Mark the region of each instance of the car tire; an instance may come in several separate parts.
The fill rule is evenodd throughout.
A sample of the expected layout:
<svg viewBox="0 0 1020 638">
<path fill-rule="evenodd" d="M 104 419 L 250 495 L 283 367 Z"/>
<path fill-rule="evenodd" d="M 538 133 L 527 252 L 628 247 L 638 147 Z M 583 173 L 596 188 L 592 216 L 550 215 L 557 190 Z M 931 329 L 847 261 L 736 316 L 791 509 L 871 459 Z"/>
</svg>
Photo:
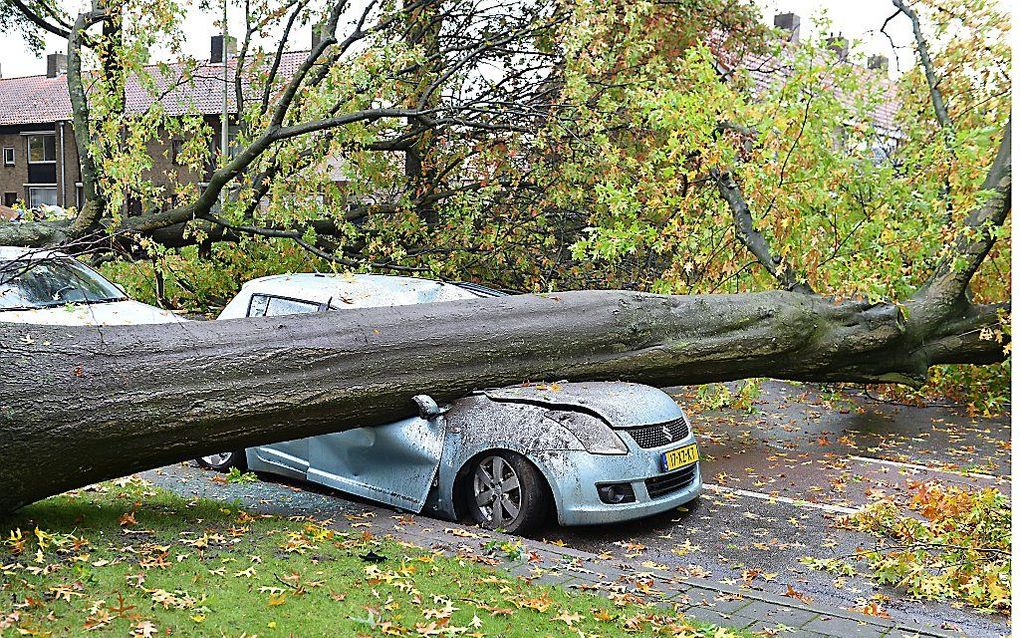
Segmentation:
<svg viewBox="0 0 1020 638">
<path fill-rule="evenodd" d="M 474 522 L 487 529 L 499 529 L 512 534 L 524 534 L 534 531 L 544 523 L 549 507 L 549 493 L 541 474 L 529 461 L 519 454 L 502 451 L 481 454 L 472 464 L 465 478 L 468 510 Z"/>
<path fill-rule="evenodd" d="M 236 451 L 232 452 L 225 452 L 197 458 L 196 462 L 201 467 L 221 472 L 226 472 L 235 467 L 242 471 L 246 470 L 246 459 L 244 451 Z"/>
</svg>

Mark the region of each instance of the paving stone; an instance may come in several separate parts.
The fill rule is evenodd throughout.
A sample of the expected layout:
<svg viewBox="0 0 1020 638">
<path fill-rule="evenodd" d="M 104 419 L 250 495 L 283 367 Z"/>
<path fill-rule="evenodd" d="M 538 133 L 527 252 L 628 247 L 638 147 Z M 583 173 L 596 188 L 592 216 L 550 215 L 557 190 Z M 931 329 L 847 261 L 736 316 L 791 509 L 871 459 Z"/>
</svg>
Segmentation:
<svg viewBox="0 0 1020 638">
<path fill-rule="evenodd" d="M 890 631 L 889 627 L 870 623 L 866 624 L 851 619 L 827 616 L 822 616 L 802 625 L 802 629 L 840 638 L 882 638 Z"/>
<path fill-rule="evenodd" d="M 687 616 L 703 622 L 714 624 L 724 627 L 738 629 L 742 629 L 752 623 L 749 619 L 739 616 L 721 613 L 712 609 L 699 606 L 694 606 L 682 612 Z"/>
<path fill-rule="evenodd" d="M 946 638 L 964 638 L 965 634 L 958 632 L 953 632 L 939 631 L 931 629 L 898 626 L 887 634 L 887 638 L 929 638 L 933 637 Z"/>
<path fill-rule="evenodd" d="M 833 638 L 827 634 L 822 634 L 815 632 L 795 628 L 791 630 L 781 630 L 779 624 L 767 622 L 759 620 L 743 628 L 747 631 L 752 632 L 761 632 L 761 635 L 773 635 L 783 638 Z M 784 626 L 789 627 L 789 625 Z"/>
<path fill-rule="evenodd" d="M 721 599 L 713 597 L 705 601 L 692 599 L 691 604 L 708 608 L 724 614 L 733 614 L 746 607 L 754 601 L 745 598 L 735 599 L 725 598 Z M 749 619 L 753 620 L 754 616 Z"/>
<path fill-rule="evenodd" d="M 687 592 L 692 605 L 707 605 L 712 602 L 719 593 L 717 591 L 706 589 L 696 586 L 692 586 Z"/>
<path fill-rule="evenodd" d="M 734 612 L 753 620 L 760 620 L 765 622 L 780 623 L 790 627 L 800 627 L 819 617 L 819 613 L 807 609 L 774 605 L 760 600 L 756 600 Z"/>
</svg>

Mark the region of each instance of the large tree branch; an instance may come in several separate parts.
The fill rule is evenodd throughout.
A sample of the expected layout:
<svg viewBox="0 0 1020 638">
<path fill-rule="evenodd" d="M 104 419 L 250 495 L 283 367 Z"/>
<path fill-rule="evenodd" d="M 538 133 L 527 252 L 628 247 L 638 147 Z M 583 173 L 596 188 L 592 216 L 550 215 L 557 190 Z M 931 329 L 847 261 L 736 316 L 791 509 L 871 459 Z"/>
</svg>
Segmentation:
<svg viewBox="0 0 1020 638">
<path fill-rule="evenodd" d="M 45 17 L 33 9 L 21 0 L 10 0 L 11 4 L 17 8 L 24 17 L 41 29 L 62 38 L 68 38 L 72 27 L 60 16 L 48 11 L 50 19 L 54 22 L 47 21 Z"/>
<path fill-rule="evenodd" d="M 957 238 L 949 254 L 941 260 L 927 283 L 914 296 L 913 303 L 922 305 L 929 309 L 921 314 L 926 317 L 948 314 L 954 307 L 966 302 L 964 295 L 971 279 L 995 243 L 997 232 L 1007 217 L 1011 207 L 1011 118 L 1006 123 L 997 153 L 983 183 L 981 201 L 968 215 L 957 232 Z"/>
<path fill-rule="evenodd" d="M 104 9 L 84 12 L 78 16 L 68 36 L 68 49 L 67 85 L 72 108 L 72 125 L 81 168 L 81 179 L 85 204 L 71 226 L 71 234 L 79 234 L 92 229 L 105 211 L 99 185 L 99 171 L 90 142 L 92 138 L 89 103 L 83 81 L 81 59 L 82 37 L 89 28 L 102 21 L 110 18 L 109 12 Z"/>
<path fill-rule="evenodd" d="M 807 294 L 814 294 L 813 290 L 807 282 L 796 274 L 791 265 L 772 255 L 768 240 L 756 229 L 750 209 L 731 173 L 718 169 L 712 169 L 710 173 L 717 186 L 720 195 L 732 213 L 736 237 L 755 257 L 766 270 L 786 290 Z"/>
</svg>

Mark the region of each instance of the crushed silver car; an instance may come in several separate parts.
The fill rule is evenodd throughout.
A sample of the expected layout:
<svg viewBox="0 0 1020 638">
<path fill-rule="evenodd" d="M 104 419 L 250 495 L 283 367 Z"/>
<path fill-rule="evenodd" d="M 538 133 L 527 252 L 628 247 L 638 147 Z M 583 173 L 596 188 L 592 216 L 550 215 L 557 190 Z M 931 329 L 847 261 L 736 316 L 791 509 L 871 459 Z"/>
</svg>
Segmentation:
<svg viewBox="0 0 1020 638">
<path fill-rule="evenodd" d="M 235 466 L 312 482 L 411 511 L 457 519 L 467 517 L 484 526 L 521 534 L 536 529 L 552 512 L 562 525 L 581 525 L 623 521 L 666 511 L 695 499 L 701 491 L 698 448 L 687 416 L 670 396 L 650 386 L 618 382 L 561 383 L 482 390 L 442 407 L 425 394 L 414 398 L 420 414 L 391 424 L 362 428 L 203 457 L 199 464 L 222 471 Z M 262 278 L 247 283 L 220 315 L 220 319 L 460 300 L 504 294 L 481 286 L 393 276 L 296 274 Z"/>
</svg>

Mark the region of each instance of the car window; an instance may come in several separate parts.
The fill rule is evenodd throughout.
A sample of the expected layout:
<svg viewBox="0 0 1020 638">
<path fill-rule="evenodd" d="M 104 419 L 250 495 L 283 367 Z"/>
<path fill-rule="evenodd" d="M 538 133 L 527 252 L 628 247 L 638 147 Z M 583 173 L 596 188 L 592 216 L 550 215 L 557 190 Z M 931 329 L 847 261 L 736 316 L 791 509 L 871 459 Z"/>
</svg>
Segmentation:
<svg viewBox="0 0 1020 638">
<path fill-rule="evenodd" d="M 259 293 L 255 293 L 250 297 L 248 313 L 248 317 L 273 316 L 317 312 L 324 309 L 324 305 L 316 302 Z"/>
<path fill-rule="evenodd" d="M 126 299 L 125 295 L 113 284 L 81 263 L 69 258 L 11 260 L 0 262 L 0 311 L 44 308 L 71 304 L 94 303 Z"/>
</svg>

